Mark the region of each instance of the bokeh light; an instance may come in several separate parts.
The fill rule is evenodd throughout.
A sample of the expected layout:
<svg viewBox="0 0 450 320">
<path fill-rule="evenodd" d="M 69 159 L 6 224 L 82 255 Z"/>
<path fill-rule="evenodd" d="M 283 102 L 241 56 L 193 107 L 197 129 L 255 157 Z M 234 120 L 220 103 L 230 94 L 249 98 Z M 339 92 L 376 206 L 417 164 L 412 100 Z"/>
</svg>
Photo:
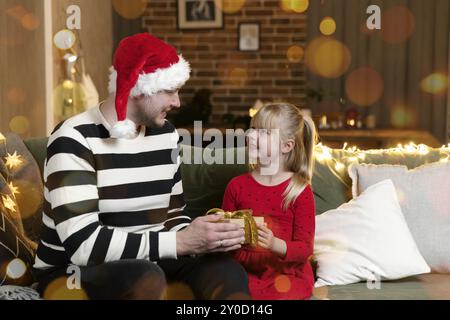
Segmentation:
<svg viewBox="0 0 450 320">
<path fill-rule="evenodd" d="M 6 10 L 6 14 L 11 17 L 19 21 L 21 21 L 19 20 L 29 12 L 21 5 L 16 5 L 18 6 L 11 7 Z"/>
<path fill-rule="evenodd" d="M 246 0 L 214 0 L 217 7 L 227 14 L 233 14 L 238 12 L 242 9 L 246 2 Z"/>
<path fill-rule="evenodd" d="M 67 277 L 60 277 L 51 282 L 47 287 L 44 292 L 42 296 L 45 300 L 88 300 L 88 296 L 83 289 L 69 289 L 67 285 Z"/>
<path fill-rule="evenodd" d="M 26 29 L 30 31 L 36 30 L 40 25 L 40 21 L 36 15 L 32 13 L 27 13 L 20 19 L 21 25 Z"/>
<path fill-rule="evenodd" d="M 381 97 L 383 93 L 384 89 L 384 82 L 382 78 L 377 71 L 370 67 L 363 67 L 352 71 L 346 80 L 346 93 L 349 99 L 354 103 L 359 106 L 369 106 L 373 104 L 378 101 Z"/>
<path fill-rule="evenodd" d="M 421 89 L 425 92 L 432 94 L 439 94 L 444 93 L 448 90 L 449 82 L 448 78 L 445 74 L 439 73 L 434 73 L 424 78 L 421 82 Z"/>
<path fill-rule="evenodd" d="M 74 33 L 70 30 L 66 29 L 63 29 L 56 33 L 53 39 L 53 42 L 56 47 L 62 50 L 67 50 L 71 48 L 72 48 L 76 41 L 76 37 Z"/>
<path fill-rule="evenodd" d="M 28 119 L 24 116 L 16 116 L 11 119 L 9 126 L 12 132 L 19 134 L 25 134 L 29 131 L 30 127 L 30 123 Z"/>
<path fill-rule="evenodd" d="M 14 106 L 16 106 L 20 105 L 24 103 L 26 98 L 26 94 L 25 90 L 19 87 L 12 87 L 7 90 L 7 99 L 8 103 Z"/>
<path fill-rule="evenodd" d="M 405 6 L 401 5 L 397 5 L 390 8 L 385 11 L 382 16 L 382 20 L 381 37 L 384 41 L 388 43 L 393 44 L 401 43 L 409 39 L 413 33 L 415 29 L 415 18 L 412 12 Z"/>
<path fill-rule="evenodd" d="M 399 104 L 401 105 L 395 105 L 392 110 L 391 113 L 391 123 L 394 127 L 398 128 L 402 128 L 407 127 L 413 125 L 413 124 L 415 120 L 414 114 L 408 108 L 403 105 Z"/>
<path fill-rule="evenodd" d="M 168 300 L 191 300 L 195 299 L 195 297 L 192 290 L 187 284 L 180 282 L 173 282 L 175 283 L 168 284 L 164 295 L 164 298 Z"/>
<path fill-rule="evenodd" d="M 247 82 L 248 78 L 248 73 L 246 68 L 238 67 L 234 67 L 236 68 L 232 68 L 229 74 L 229 79 L 232 84 L 237 85 L 243 85 Z"/>
<path fill-rule="evenodd" d="M 289 47 L 287 51 L 287 57 L 290 63 L 297 63 L 301 61 L 303 58 L 305 53 L 303 48 L 301 46 L 297 45 L 292 45 L 294 46 Z"/>
<path fill-rule="evenodd" d="M 316 74 L 326 78 L 337 78 L 343 75 L 349 68 L 351 61 L 351 55 L 350 51 L 346 45 L 339 41 L 328 37 L 319 37 L 310 42 L 305 53 L 305 61 L 309 69 Z"/>
<path fill-rule="evenodd" d="M 146 0 L 113 0 L 112 2 L 114 10 L 118 13 L 117 14 L 126 19 L 136 19 L 143 15 L 147 7 L 148 1 Z"/>
<path fill-rule="evenodd" d="M 21 259 L 17 258 L 15 258 L 8 263 L 6 271 L 6 274 L 8 278 L 15 280 L 19 279 L 24 276 L 27 271 L 27 268 L 25 264 Z"/>
<path fill-rule="evenodd" d="M 70 80 L 64 80 L 63 83 L 63 88 L 68 90 L 72 90 L 74 87 L 74 82 Z"/>
<path fill-rule="evenodd" d="M 302 13 L 304 12 L 308 9 L 309 5 L 309 0 L 281 0 L 281 8 L 285 11 L 289 12 Z"/>
<path fill-rule="evenodd" d="M 337 24 L 336 26 L 336 21 L 331 17 L 327 17 L 323 18 L 320 24 L 320 30 L 322 34 L 328 36 L 333 34 L 336 32 Z"/>
<path fill-rule="evenodd" d="M 289 292 L 291 288 L 291 282 L 289 278 L 285 275 L 280 275 L 275 278 L 275 288 L 278 292 L 283 293 Z"/>
</svg>

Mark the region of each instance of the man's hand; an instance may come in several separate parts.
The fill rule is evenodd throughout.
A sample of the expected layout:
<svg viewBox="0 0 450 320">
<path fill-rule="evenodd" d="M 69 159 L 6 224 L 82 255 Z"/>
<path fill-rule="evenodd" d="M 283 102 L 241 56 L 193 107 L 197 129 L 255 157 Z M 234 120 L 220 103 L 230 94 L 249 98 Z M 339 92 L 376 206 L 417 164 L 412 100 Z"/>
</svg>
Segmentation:
<svg viewBox="0 0 450 320">
<path fill-rule="evenodd" d="M 213 252 L 225 252 L 239 249 L 245 240 L 245 230 L 239 226 L 233 223 L 223 222 L 219 222 L 224 216 L 220 214 L 216 214 L 199 217 L 193 220 L 187 227 L 182 230 L 177 232 L 177 255 L 180 256 L 194 254 L 199 254 Z"/>
</svg>

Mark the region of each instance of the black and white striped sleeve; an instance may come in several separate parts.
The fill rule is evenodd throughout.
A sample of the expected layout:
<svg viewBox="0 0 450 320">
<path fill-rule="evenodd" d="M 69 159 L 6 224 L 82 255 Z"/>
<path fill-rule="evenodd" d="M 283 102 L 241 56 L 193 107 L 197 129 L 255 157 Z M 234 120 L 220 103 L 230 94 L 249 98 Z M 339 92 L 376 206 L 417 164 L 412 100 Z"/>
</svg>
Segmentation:
<svg viewBox="0 0 450 320">
<path fill-rule="evenodd" d="M 186 206 L 184 198 L 182 182 L 181 169 L 181 165 L 180 148 L 178 148 L 176 172 L 173 179 L 174 183 L 171 191 L 170 200 L 169 206 L 168 217 L 164 224 L 166 230 L 173 231 L 178 231 L 188 226 L 191 221 L 191 218 L 185 214 L 184 210 Z"/>
<path fill-rule="evenodd" d="M 51 205 L 51 216 L 55 223 L 56 230 L 62 244 L 72 263 L 82 266 L 92 265 L 124 259 L 149 259 L 153 261 L 171 258 L 176 259 L 176 232 L 155 232 L 133 233 L 102 225 L 99 219 L 99 196 L 95 166 L 95 158 L 85 138 L 75 129 L 68 126 L 63 126 L 49 138 L 44 176 L 46 184 L 46 197 Z"/>
</svg>

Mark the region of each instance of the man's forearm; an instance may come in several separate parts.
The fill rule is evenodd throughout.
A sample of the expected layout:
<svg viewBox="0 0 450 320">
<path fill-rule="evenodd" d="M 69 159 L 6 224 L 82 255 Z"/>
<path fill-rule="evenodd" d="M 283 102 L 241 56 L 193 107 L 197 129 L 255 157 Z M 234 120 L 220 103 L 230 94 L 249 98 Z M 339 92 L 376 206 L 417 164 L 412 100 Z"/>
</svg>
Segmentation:
<svg viewBox="0 0 450 320">
<path fill-rule="evenodd" d="M 176 234 L 176 248 L 177 256 L 185 256 L 190 254 L 186 244 L 184 228 L 183 230 L 177 231 Z"/>
</svg>

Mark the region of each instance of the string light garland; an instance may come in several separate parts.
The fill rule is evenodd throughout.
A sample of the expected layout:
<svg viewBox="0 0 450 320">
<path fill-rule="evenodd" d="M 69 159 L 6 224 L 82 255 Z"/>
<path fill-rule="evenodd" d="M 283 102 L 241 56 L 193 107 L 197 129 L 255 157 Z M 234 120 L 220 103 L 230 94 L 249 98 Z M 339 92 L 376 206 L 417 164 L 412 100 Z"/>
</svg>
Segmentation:
<svg viewBox="0 0 450 320">
<path fill-rule="evenodd" d="M 7 196 L 2 196 L 2 201 L 5 208 L 9 210 L 13 213 L 17 213 L 16 204 L 14 201 L 11 197 L 10 195 L 5 195 Z"/>
<path fill-rule="evenodd" d="M 15 197 L 16 194 L 20 194 L 19 189 L 19 188 L 14 185 L 12 181 L 8 183 L 9 188 L 11 192 Z"/>
<path fill-rule="evenodd" d="M 6 162 L 5 165 L 10 169 L 14 169 L 19 167 L 23 162 L 23 160 L 21 160 L 21 155 L 17 155 L 17 151 L 15 151 L 12 155 L 9 153 L 7 153 L 7 155 L 5 158 Z"/>
<path fill-rule="evenodd" d="M 335 169 L 335 173 L 342 173 L 349 163 L 359 163 L 359 161 L 364 161 L 368 154 L 400 154 L 421 155 L 426 155 L 432 151 L 439 151 L 440 158 L 437 162 L 446 163 L 450 162 L 450 142 L 447 146 L 443 145 L 440 149 L 432 148 L 423 144 L 416 144 L 412 142 L 406 145 L 398 144 L 395 148 L 362 150 L 355 146 L 349 147 L 346 141 L 341 149 L 332 149 L 320 143 L 316 145 L 314 154 L 317 161 L 323 164 L 327 164 Z M 332 154 L 332 150 L 346 152 L 342 155 L 341 160 L 336 159 Z"/>
<path fill-rule="evenodd" d="M 6 182 L 9 189 L 10 193 L 4 193 L 0 192 L 2 202 L 4 207 L 12 213 L 17 213 L 16 195 L 20 194 L 19 187 L 17 187 L 13 181 L 14 176 L 14 172 L 18 170 L 24 162 L 22 156 L 15 151 L 11 154 L 7 149 L 6 138 L 1 132 L 0 135 L 0 143 L 3 143 L 6 155 L 1 156 L 5 159 L 5 166 L 9 169 L 6 173 Z"/>
</svg>

